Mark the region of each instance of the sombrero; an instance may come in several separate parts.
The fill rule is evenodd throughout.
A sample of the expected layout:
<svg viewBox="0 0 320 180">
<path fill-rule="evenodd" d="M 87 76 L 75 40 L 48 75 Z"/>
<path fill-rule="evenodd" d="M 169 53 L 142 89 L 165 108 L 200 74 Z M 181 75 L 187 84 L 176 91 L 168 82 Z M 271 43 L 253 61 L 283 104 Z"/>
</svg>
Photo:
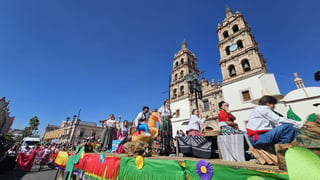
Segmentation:
<svg viewBox="0 0 320 180">
<path fill-rule="evenodd" d="M 281 94 L 272 94 L 266 89 L 262 89 L 262 97 L 267 95 L 270 96 L 271 96 L 277 99 L 278 100 L 284 99 L 282 98 L 285 97 Z M 260 98 L 252 100 L 251 102 L 254 104 L 259 104 L 259 100 L 262 98 L 260 96 Z"/>
</svg>

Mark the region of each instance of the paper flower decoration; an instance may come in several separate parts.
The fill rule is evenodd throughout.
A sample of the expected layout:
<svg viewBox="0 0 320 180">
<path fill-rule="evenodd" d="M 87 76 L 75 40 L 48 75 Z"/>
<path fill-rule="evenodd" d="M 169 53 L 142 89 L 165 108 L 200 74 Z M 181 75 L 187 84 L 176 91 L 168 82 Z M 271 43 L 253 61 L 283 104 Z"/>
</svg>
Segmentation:
<svg viewBox="0 0 320 180">
<path fill-rule="evenodd" d="M 103 163 L 105 160 L 105 154 L 103 153 L 101 153 L 100 158 L 100 163 Z"/>
<path fill-rule="evenodd" d="M 212 165 L 208 162 L 204 160 L 199 160 L 196 165 L 196 171 L 199 176 L 202 180 L 207 180 L 211 179 L 211 176 L 212 178 L 214 171 L 213 173 L 213 169 Z"/>
<path fill-rule="evenodd" d="M 142 168 L 144 164 L 144 160 L 142 156 L 138 155 L 136 158 L 135 162 L 136 166 L 138 169 L 142 169 Z"/>
</svg>

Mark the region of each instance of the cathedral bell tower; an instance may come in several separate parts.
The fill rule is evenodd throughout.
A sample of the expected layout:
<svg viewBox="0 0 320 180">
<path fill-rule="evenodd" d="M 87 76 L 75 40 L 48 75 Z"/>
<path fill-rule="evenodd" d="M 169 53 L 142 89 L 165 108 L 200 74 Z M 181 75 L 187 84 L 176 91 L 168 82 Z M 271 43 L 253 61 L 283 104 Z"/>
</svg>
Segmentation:
<svg viewBox="0 0 320 180">
<path fill-rule="evenodd" d="M 199 71 L 197 67 L 197 59 L 195 55 L 188 49 L 185 40 L 182 43 L 181 49 L 174 55 L 173 62 L 172 77 L 171 81 L 170 96 L 170 101 L 173 102 L 188 98 L 188 94 L 189 89 L 188 88 L 188 84 L 185 78 L 185 76 L 189 73 L 195 72 L 195 73 L 199 74 Z"/>
<path fill-rule="evenodd" d="M 218 36 L 219 40 L 218 46 L 220 54 L 220 60 L 219 64 L 222 72 L 223 84 L 227 84 L 246 78 L 250 77 L 259 73 L 263 73 L 267 72 L 266 68 L 265 61 L 262 55 L 259 51 L 257 42 L 255 41 L 254 37 L 251 33 L 251 29 L 247 23 L 244 19 L 243 15 L 237 11 L 234 15 L 228 7 L 226 10 L 226 17 L 221 24 L 218 24 L 217 31 Z"/>
</svg>

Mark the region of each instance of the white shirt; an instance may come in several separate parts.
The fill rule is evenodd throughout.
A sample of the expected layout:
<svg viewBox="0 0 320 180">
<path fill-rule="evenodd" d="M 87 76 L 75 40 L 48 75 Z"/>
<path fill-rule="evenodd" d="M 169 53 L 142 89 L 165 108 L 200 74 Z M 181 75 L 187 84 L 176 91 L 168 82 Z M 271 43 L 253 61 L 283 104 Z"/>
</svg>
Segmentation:
<svg viewBox="0 0 320 180">
<path fill-rule="evenodd" d="M 161 117 L 166 117 L 171 116 L 171 112 L 170 108 L 166 108 L 163 106 L 161 106 L 158 111 L 160 113 Z"/>
<path fill-rule="evenodd" d="M 198 116 L 194 115 L 192 115 L 188 124 L 187 131 L 188 129 L 188 131 L 192 129 L 192 130 L 196 130 L 200 131 L 200 124 L 204 123 L 206 119 L 204 118 L 200 119 Z"/>
<path fill-rule="evenodd" d="M 144 119 L 146 119 L 146 117 L 143 112 L 140 112 L 137 116 L 135 120 L 135 125 L 137 128 L 138 124 L 146 124 L 143 122 L 138 122 Z"/>
<path fill-rule="evenodd" d="M 109 119 L 106 121 L 106 126 L 109 127 L 114 127 L 115 128 L 117 123 L 119 123 L 115 120 Z"/>
<path fill-rule="evenodd" d="M 286 123 L 291 124 L 296 128 L 298 129 L 302 127 L 303 125 L 303 123 L 298 121 L 293 120 L 282 117 L 281 117 L 273 112 L 268 106 L 262 105 L 258 105 L 260 106 L 255 107 L 250 114 L 247 126 L 248 129 L 255 130 L 269 130 L 281 125 L 281 124 Z"/>
<path fill-rule="evenodd" d="M 128 133 L 129 126 L 127 127 L 126 128 L 123 124 L 123 121 L 120 126 L 122 136 L 123 135 L 127 133 Z"/>
</svg>

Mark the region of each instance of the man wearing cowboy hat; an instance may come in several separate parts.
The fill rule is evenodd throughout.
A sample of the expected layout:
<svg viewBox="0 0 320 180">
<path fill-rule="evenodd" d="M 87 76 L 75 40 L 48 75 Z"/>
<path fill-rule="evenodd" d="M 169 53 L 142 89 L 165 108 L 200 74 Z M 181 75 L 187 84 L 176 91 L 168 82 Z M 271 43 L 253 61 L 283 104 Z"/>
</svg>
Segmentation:
<svg viewBox="0 0 320 180">
<path fill-rule="evenodd" d="M 274 97 L 270 95 L 264 95 L 259 101 L 259 106 L 255 107 L 250 114 L 247 126 L 247 132 L 249 139 L 251 143 L 254 147 L 268 150 L 274 153 L 274 144 L 284 144 L 292 142 L 298 134 L 296 129 L 300 129 L 303 125 L 301 122 L 285 118 L 274 112 L 275 105 L 279 101 Z"/>
</svg>

